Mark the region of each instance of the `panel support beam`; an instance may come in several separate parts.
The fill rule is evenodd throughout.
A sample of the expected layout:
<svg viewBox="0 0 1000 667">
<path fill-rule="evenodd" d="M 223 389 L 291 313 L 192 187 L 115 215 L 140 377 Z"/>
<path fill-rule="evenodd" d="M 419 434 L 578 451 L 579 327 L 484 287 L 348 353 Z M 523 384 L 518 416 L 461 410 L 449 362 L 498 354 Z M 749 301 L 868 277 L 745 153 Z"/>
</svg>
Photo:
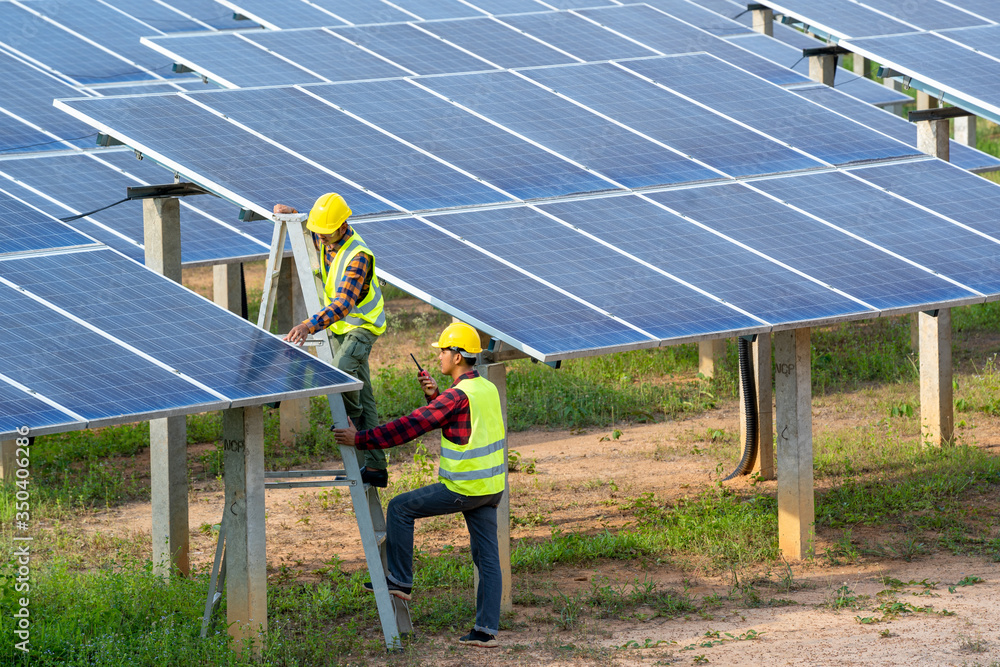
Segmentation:
<svg viewBox="0 0 1000 667">
<path fill-rule="evenodd" d="M 779 546 L 782 555 L 789 560 L 800 560 L 813 554 L 815 538 L 811 404 L 810 329 L 803 328 L 774 333 L 776 421 L 777 437 L 777 482 Z"/>
<path fill-rule="evenodd" d="M 189 544 L 188 491 L 186 460 L 186 418 L 182 416 L 150 420 L 150 449 L 153 561 L 154 571 L 167 578 L 174 571 L 186 576 L 189 572 Z M 177 198 L 148 198 L 143 200 L 145 261 L 147 267 L 177 282 L 181 281 L 181 255 L 180 204 Z"/>
<path fill-rule="evenodd" d="M 259 654 L 267 628 L 267 595 L 264 484 L 264 450 L 263 411 L 260 406 L 227 409 L 223 412 L 224 472 L 226 527 L 226 562 L 227 624 L 238 651 L 249 647 L 255 654 Z"/>
<path fill-rule="evenodd" d="M 773 27 L 774 19 L 773 10 L 769 7 L 765 5 L 755 3 L 746 5 L 751 14 L 753 30 L 760 33 L 773 37 Z"/>
<path fill-rule="evenodd" d="M 952 443 L 954 435 L 953 428 L 954 421 L 951 346 L 951 309 L 941 309 L 933 312 L 922 312 L 918 314 L 920 337 L 920 379 L 921 429 L 923 442 L 938 446 Z"/>
<path fill-rule="evenodd" d="M 513 611 L 512 598 L 512 582 L 510 536 L 510 486 L 508 474 L 505 484 L 505 490 L 497 511 L 497 532 L 502 579 L 501 612 Z M 506 366 L 502 363 L 477 364 L 476 369 L 479 374 L 494 384 L 498 390 L 505 429 L 508 423 L 507 410 Z M 504 462 L 508 461 L 508 440 L 504 441 Z M 475 586 L 478 590 L 479 580 L 478 569 L 474 578 Z"/>
<path fill-rule="evenodd" d="M 715 340 L 699 341 L 699 373 L 706 379 L 710 379 L 714 378 L 717 370 L 722 363 L 725 357 L 727 344 L 727 339 L 713 339 Z"/>
<path fill-rule="evenodd" d="M 751 345 L 752 363 L 757 393 L 755 398 L 758 417 L 757 444 L 758 455 L 752 472 L 757 473 L 762 480 L 775 480 L 773 409 L 771 335 L 766 333 L 757 335 Z M 742 382 L 739 382 L 740 430 L 740 444 L 746 443 L 746 417 L 745 413 Z"/>
</svg>

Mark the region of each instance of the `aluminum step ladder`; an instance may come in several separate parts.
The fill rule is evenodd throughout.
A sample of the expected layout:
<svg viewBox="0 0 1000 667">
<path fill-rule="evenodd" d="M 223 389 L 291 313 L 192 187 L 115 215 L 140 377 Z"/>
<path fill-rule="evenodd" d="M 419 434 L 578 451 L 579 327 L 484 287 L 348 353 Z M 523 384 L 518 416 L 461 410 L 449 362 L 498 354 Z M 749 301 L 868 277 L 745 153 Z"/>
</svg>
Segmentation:
<svg viewBox="0 0 1000 667">
<path fill-rule="evenodd" d="M 364 454 L 350 445 L 340 445 L 344 469 L 336 470 L 265 472 L 265 479 L 283 481 L 265 481 L 265 488 L 299 488 L 341 486 L 349 487 L 387 649 L 393 651 L 401 648 L 401 639 L 413 633 L 408 603 L 390 594 L 386 582 L 386 523 L 377 488 L 362 482 L 360 470 Z M 286 232 L 290 242 L 298 279 L 304 301 L 309 312 L 316 312 L 322 307 L 319 256 L 305 227 L 306 214 L 274 215 L 276 222 L 266 272 L 258 325 L 267 332 L 270 328 L 277 295 L 278 278 L 285 253 Z M 202 623 L 201 636 L 206 638 L 224 590 L 226 571 L 225 557 L 226 515 L 224 511 Z M 328 331 L 324 330 L 306 341 L 306 345 L 315 346 L 320 359 L 332 365 L 334 354 Z M 327 395 L 334 425 L 340 428 L 347 427 L 348 421 L 341 394 Z"/>
</svg>

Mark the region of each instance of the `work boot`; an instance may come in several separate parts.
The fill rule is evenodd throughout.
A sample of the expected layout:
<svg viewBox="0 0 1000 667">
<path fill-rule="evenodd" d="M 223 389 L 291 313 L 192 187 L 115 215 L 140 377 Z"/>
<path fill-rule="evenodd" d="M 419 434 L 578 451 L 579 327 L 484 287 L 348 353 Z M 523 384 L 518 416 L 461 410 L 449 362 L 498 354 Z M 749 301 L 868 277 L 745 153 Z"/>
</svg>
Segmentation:
<svg viewBox="0 0 1000 667">
<path fill-rule="evenodd" d="M 362 482 L 378 488 L 383 488 L 387 487 L 388 481 L 388 474 L 387 470 L 381 469 L 370 469 L 366 467 L 360 468 Z M 334 480 L 341 481 L 347 480 L 346 476 L 337 476 Z"/>
<path fill-rule="evenodd" d="M 470 633 L 460 638 L 458 641 L 462 645 L 489 648 L 495 648 L 499 645 L 495 635 L 488 634 L 475 629 L 471 629 Z"/>
<path fill-rule="evenodd" d="M 390 594 L 405 601 L 411 600 L 411 595 L 412 587 L 404 587 L 396 584 L 387 579 L 386 582 Z M 366 590 L 370 592 L 374 592 L 373 584 L 369 581 L 365 581 L 363 585 Z"/>
</svg>

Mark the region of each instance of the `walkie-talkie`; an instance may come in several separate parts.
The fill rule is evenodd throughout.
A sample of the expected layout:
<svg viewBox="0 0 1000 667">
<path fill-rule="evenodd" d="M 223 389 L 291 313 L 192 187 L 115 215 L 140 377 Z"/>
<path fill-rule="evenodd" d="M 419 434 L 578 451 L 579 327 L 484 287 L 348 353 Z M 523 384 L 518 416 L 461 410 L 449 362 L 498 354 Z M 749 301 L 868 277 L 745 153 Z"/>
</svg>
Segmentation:
<svg viewBox="0 0 1000 667">
<path fill-rule="evenodd" d="M 424 370 L 416 359 L 412 352 L 410 355 L 416 365 L 418 369 L 418 376 L 422 375 L 429 377 L 429 374 Z"/>
</svg>

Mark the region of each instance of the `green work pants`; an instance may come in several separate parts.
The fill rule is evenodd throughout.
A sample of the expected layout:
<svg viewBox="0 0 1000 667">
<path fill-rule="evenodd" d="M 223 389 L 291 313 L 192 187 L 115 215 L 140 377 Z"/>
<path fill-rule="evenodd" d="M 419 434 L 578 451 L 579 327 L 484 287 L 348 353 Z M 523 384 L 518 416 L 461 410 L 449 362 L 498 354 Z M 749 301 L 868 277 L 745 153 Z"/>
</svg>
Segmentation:
<svg viewBox="0 0 1000 667">
<path fill-rule="evenodd" d="M 344 334 L 332 334 L 331 339 L 334 352 L 334 366 L 355 377 L 363 383 L 361 390 L 341 394 L 346 411 L 358 430 L 365 430 L 377 427 L 379 423 L 377 408 L 371 381 L 368 359 L 372 346 L 378 337 L 366 329 L 354 328 Z M 365 452 L 364 465 L 371 469 L 385 470 L 387 466 L 385 452 L 381 450 L 370 450 Z"/>
</svg>

